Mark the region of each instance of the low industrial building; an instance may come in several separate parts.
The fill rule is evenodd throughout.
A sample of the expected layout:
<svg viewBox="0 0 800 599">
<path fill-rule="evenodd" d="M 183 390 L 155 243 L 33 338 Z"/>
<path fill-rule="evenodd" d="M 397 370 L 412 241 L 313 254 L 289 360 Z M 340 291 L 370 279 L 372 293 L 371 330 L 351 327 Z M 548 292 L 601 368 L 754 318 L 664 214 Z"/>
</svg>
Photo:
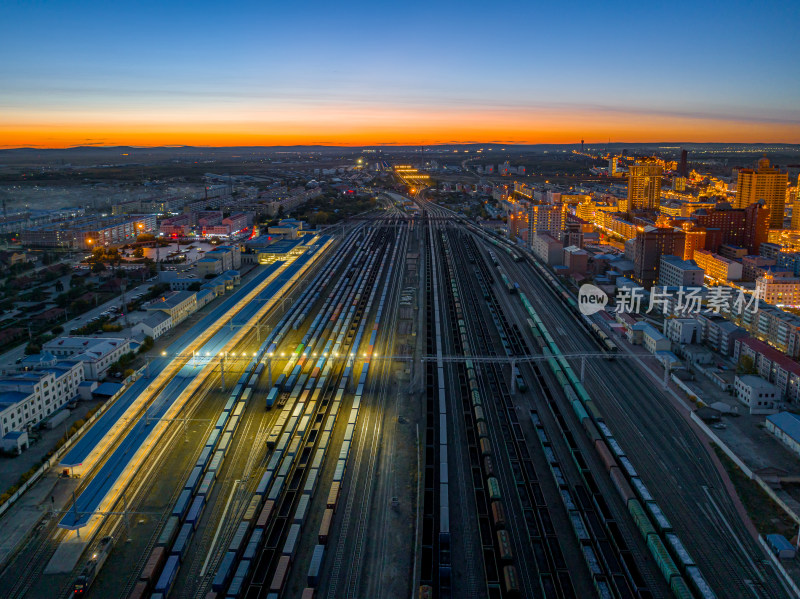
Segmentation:
<svg viewBox="0 0 800 599">
<path fill-rule="evenodd" d="M 736 376 L 734 383 L 734 392 L 737 399 L 743 404 L 748 407 L 750 414 L 770 414 L 776 411 L 780 393 L 776 386 L 761 377 L 752 375 Z"/>
<path fill-rule="evenodd" d="M 670 351 L 671 347 L 671 341 L 651 325 L 647 324 L 642 331 L 642 345 L 648 352 L 654 354 L 657 352 L 666 351 Z"/>
<path fill-rule="evenodd" d="M 19 454 L 27 448 L 29 444 L 29 439 L 26 431 L 12 431 L 3 436 L 1 441 L 3 452 L 14 454 Z"/>
<path fill-rule="evenodd" d="M 765 426 L 766 430 L 772 434 L 792 451 L 800 456 L 800 415 L 784 411 L 766 416 Z"/>
</svg>

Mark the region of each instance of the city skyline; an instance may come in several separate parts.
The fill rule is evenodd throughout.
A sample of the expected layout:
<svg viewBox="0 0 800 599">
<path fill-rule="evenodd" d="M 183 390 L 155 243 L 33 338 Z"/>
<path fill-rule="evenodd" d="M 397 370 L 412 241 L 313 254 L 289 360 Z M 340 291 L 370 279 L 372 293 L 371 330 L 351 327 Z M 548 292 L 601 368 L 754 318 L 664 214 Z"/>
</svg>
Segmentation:
<svg viewBox="0 0 800 599">
<path fill-rule="evenodd" d="M 475 4 L 408 4 L 394 11 L 371 4 L 351 3 L 345 6 L 312 5 L 301 16 L 289 7 L 242 6 L 234 13 L 222 13 L 200 3 L 190 13 L 172 4 L 113 8 L 91 2 L 61 7 L 7 3 L 4 7 L 0 102 L 0 147 L 66 147 L 80 145 L 378 145 L 454 143 L 538 143 L 682 141 L 687 142 L 800 142 L 800 86 L 793 58 L 800 48 L 790 26 L 798 6 L 782 1 L 779 11 L 757 11 L 747 2 L 730 3 L 723 12 L 707 4 L 677 3 L 668 14 L 653 7 L 577 2 L 573 10 L 510 3 L 496 10 Z M 486 19 L 505 15 L 522 25 L 527 41 L 504 29 L 488 27 Z"/>
</svg>

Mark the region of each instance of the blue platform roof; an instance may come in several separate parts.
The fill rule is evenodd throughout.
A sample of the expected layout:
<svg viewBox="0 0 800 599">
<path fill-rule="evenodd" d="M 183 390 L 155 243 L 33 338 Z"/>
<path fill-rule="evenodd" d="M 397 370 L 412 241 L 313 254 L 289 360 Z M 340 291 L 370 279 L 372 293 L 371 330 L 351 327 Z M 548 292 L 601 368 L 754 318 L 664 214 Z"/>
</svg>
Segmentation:
<svg viewBox="0 0 800 599">
<path fill-rule="evenodd" d="M 73 507 L 59 522 L 59 527 L 74 530 L 86 526 L 94 513 L 151 432 L 151 421 L 156 421 L 163 417 L 180 394 L 208 362 L 200 358 L 193 366 L 191 361 L 183 366 L 161 391 L 148 408 L 145 415 L 138 420 L 77 498 Z M 198 351 L 199 355 L 209 352 L 213 357 L 235 335 L 239 325 L 243 325 L 303 267 L 331 237 L 323 236 L 279 275 L 252 301 L 229 320 L 233 326 L 224 326 Z M 126 391 L 64 458 L 61 463 L 65 466 L 78 465 L 89 455 L 99 441 L 119 419 L 138 395 L 169 362 L 169 357 L 153 360 L 150 367 L 150 378 L 141 377 Z M 283 262 L 276 262 L 255 277 L 173 343 L 166 351 L 171 355 L 180 354 L 195 337 L 212 323 L 218 320 L 256 286 L 277 270 Z M 108 416 L 113 410 L 115 415 Z"/>
<path fill-rule="evenodd" d="M 279 268 L 282 262 L 277 262 L 266 269 L 244 285 L 166 348 L 167 357 L 154 359 L 149 366 L 150 378 L 142 377 L 133 383 L 128 389 L 104 414 L 64 457 L 61 463 L 66 466 L 80 466 L 97 444 L 108 432 L 136 398 L 169 363 L 172 355 L 181 354 L 197 336 L 218 320 L 244 297 Z"/>
</svg>

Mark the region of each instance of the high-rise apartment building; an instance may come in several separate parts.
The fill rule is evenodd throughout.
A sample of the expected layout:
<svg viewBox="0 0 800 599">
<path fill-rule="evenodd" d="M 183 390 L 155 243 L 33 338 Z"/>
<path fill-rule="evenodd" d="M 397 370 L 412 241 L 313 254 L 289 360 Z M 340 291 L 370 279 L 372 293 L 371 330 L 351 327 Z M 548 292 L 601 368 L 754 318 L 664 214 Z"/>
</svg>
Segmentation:
<svg viewBox="0 0 800 599">
<path fill-rule="evenodd" d="M 638 162 L 630 166 L 629 171 L 627 204 L 628 210 L 643 209 L 657 209 L 660 203 L 663 166 L 655 162 Z"/>
<path fill-rule="evenodd" d="M 556 239 L 560 238 L 563 227 L 564 219 L 564 207 L 560 204 L 541 204 L 531 203 L 528 210 L 528 240 L 529 244 L 537 233 L 545 233 L 549 234 Z"/>
<path fill-rule="evenodd" d="M 645 287 L 649 288 L 659 280 L 659 269 L 662 255 L 684 256 L 685 232 L 672 228 L 646 227 L 644 231 L 638 232 L 634 241 L 634 277 L 638 283 Z"/>
<path fill-rule="evenodd" d="M 688 177 L 688 151 L 685 149 L 681 149 L 681 157 L 679 166 L 678 171 L 679 175 L 684 178 Z"/>
<path fill-rule="evenodd" d="M 769 161 L 766 157 L 759 160 L 757 170 L 747 169 L 741 169 L 738 174 L 735 208 L 745 208 L 760 200 L 764 200 L 769 212 L 769 227 L 775 229 L 783 228 L 784 211 L 787 185 L 788 181 L 788 173 L 782 172 L 777 168 L 771 167 Z"/>
<path fill-rule="evenodd" d="M 791 226 L 792 230 L 800 230 L 800 201 L 797 200 L 800 198 L 800 175 L 798 175 L 798 179 L 797 186 L 787 194 L 787 201 L 791 203 L 792 207 L 792 215 Z"/>
<path fill-rule="evenodd" d="M 766 243 L 768 239 L 770 212 L 764 203 L 758 202 L 741 209 L 733 209 L 725 207 L 720 209 L 696 211 L 691 217 L 700 227 L 704 227 L 707 231 L 717 229 L 720 233 L 719 243 L 709 242 L 714 237 L 707 237 L 706 249 L 717 251 L 717 246 L 721 243 L 746 247 L 751 254 L 758 254 L 761 243 Z"/>
</svg>

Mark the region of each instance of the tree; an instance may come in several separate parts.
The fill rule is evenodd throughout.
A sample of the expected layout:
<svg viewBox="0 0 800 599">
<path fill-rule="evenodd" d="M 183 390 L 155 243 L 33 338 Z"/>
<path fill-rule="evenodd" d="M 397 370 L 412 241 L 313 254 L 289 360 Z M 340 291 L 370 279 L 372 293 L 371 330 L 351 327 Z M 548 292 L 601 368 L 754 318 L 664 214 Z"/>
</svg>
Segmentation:
<svg viewBox="0 0 800 599">
<path fill-rule="evenodd" d="M 143 354 L 153 348 L 154 342 L 153 338 L 149 336 L 146 336 L 143 341 L 138 350 L 138 354 Z"/>
<path fill-rule="evenodd" d="M 92 265 L 91 271 L 94 273 L 98 273 L 103 271 L 106 269 L 105 264 L 101 261 L 97 261 L 99 262 L 94 262 Z"/>
<path fill-rule="evenodd" d="M 143 258 L 144 256 L 144 250 L 142 247 L 138 247 L 133 251 L 133 256 L 136 258 Z"/>
<path fill-rule="evenodd" d="M 64 290 L 64 286 L 63 281 L 59 279 L 59 280 L 56 281 L 55 286 L 55 291 L 59 293 L 63 292 Z"/>
<path fill-rule="evenodd" d="M 755 363 L 752 357 L 747 355 L 742 355 L 739 360 L 737 367 L 737 374 L 756 374 L 757 370 L 756 371 Z"/>
</svg>

